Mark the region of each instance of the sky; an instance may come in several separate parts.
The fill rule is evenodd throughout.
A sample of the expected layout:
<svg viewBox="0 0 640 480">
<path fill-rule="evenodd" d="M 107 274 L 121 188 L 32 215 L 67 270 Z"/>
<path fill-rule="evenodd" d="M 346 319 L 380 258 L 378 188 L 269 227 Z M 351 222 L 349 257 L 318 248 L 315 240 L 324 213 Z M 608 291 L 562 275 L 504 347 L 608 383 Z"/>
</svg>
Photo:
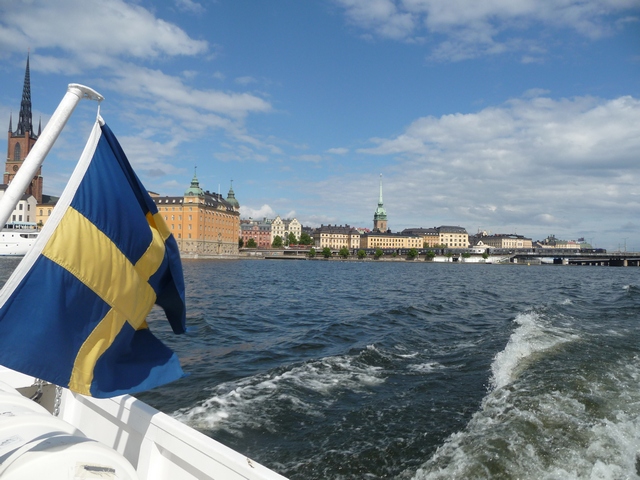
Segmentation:
<svg viewBox="0 0 640 480">
<path fill-rule="evenodd" d="M 27 55 L 29 51 L 34 124 L 45 125 L 72 82 L 87 85 L 105 96 L 99 111 L 119 140 L 145 188 L 163 195 L 182 195 L 196 171 L 201 188 L 226 195 L 232 183 L 243 218 L 296 217 L 303 225 L 338 224 L 372 228 L 381 177 L 389 228 L 395 232 L 411 227 L 462 226 L 469 232 L 517 234 L 540 241 L 550 235 L 566 240 L 584 238 L 594 246 L 614 250 L 640 251 L 640 0 L 242 0 L 55 0 L 0 0 L 0 122 L 17 121 Z M 82 100 L 43 165 L 44 193 L 59 196 L 75 165 L 97 115 L 98 103 Z M 0 149 L 8 148 L 2 135 Z"/>
</svg>

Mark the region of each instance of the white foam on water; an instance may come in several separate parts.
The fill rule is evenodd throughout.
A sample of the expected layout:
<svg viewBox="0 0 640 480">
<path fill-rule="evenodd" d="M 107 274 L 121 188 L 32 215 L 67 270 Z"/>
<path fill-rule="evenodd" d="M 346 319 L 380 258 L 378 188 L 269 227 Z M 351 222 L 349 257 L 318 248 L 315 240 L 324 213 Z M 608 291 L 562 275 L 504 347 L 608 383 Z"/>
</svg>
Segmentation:
<svg viewBox="0 0 640 480">
<path fill-rule="evenodd" d="M 437 362 L 426 362 L 428 363 L 416 364 L 409 366 L 410 370 L 422 373 L 427 373 L 436 370 L 440 369 L 445 368 L 443 365 Z"/>
<path fill-rule="evenodd" d="M 358 392 L 385 382 L 382 368 L 364 364 L 351 356 L 337 356 L 325 358 L 300 365 L 281 373 L 271 372 L 222 384 L 216 387 L 212 396 L 194 407 L 179 410 L 172 415 L 179 420 L 201 429 L 227 428 L 236 431 L 245 427 L 263 427 L 268 429 L 272 426 L 269 418 L 285 411 L 294 411 L 304 415 L 315 416 L 319 415 L 317 406 L 303 399 L 310 396 L 320 397 L 320 402 L 328 406 L 336 401 L 336 396 L 342 392 Z"/>
<path fill-rule="evenodd" d="M 514 381 L 522 370 L 526 367 L 527 362 L 538 355 L 568 341 L 577 340 L 577 336 L 560 329 L 547 325 L 544 319 L 540 314 L 532 312 L 518 314 L 513 321 L 519 325 L 511 336 L 504 350 L 496 355 L 492 364 L 492 370 L 491 387 L 496 388 L 502 388 Z"/>
<path fill-rule="evenodd" d="M 450 436 L 428 461 L 414 473 L 406 472 L 402 478 L 411 477 L 415 480 L 510 478 L 561 480 L 604 480 L 639 479 L 636 469 L 636 455 L 640 448 L 640 358 L 636 357 L 626 357 L 607 363 L 606 358 L 594 359 L 594 366 L 584 366 L 584 359 L 566 366 L 567 382 L 550 381 L 540 369 L 532 379 L 524 378 L 491 391 L 483 401 L 480 410 L 475 413 L 465 429 Z M 521 326 L 534 319 L 524 319 L 512 338 L 516 344 L 536 330 L 532 325 Z M 533 334 L 534 343 L 548 345 L 547 341 L 539 342 L 538 334 Z"/>
</svg>

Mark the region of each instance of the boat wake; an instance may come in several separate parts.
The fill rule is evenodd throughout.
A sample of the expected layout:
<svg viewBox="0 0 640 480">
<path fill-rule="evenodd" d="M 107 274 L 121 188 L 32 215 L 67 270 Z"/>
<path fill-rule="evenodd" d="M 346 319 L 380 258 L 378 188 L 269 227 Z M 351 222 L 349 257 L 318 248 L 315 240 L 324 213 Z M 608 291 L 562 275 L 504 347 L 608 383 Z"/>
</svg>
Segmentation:
<svg viewBox="0 0 640 480">
<path fill-rule="evenodd" d="M 601 341 L 568 326 L 565 318 L 562 327 L 553 326 L 553 320 L 558 321 L 561 316 L 530 312 L 516 316 L 517 326 L 504 350 L 496 355 L 492 365 L 491 389 L 465 429 L 450 436 L 428 461 L 414 473 L 406 472 L 404 478 L 411 477 L 416 480 L 502 478 L 593 479 L 636 478 L 635 461 L 640 428 L 640 359 L 637 355 L 614 357 L 606 364 L 595 365 L 591 353 L 596 350 L 595 343 Z M 608 338 L 615 342 L 617 336 L 613 331 Z"/>
</svg>

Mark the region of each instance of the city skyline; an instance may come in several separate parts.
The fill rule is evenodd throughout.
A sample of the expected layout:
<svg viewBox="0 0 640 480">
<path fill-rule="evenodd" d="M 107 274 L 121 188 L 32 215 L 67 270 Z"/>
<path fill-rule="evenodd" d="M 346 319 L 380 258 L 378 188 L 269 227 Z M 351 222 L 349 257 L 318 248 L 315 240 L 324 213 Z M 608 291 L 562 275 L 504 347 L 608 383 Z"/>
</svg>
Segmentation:
<svg viewBox="0 0 640 480">
<path fill-rule="evenodd" d="M 18 113 L 26 56 L 30 50 L 33 122 L 46 122 L 71 82 L 87 84 L 106 96 L 100 112 L 119 139 L 146 187 L 163 195 L 182 194 L 196 167 L 203 187 L 226 194 L 232 179 L 243 217 L 294 216 L 304 225 L 337 224 L 371 226 L 378 193 L 379 174 L 384 175 L 385 205 L 391 230 L 458 224 L 474 234 L 478 229 L 542 239 L 551 234 L 568 240 L 583 237 L 598 247 L 640 249 L 639 150 L 640 96 L 640 4 L 635 0 L 568 0 L 561 2 L 498 1 L 480 6 L 470 0 L 458 0 L 437 8 L 430 0 L 327 0 L 312 2 L 193 1 L 138 2 L 61 0 L 57 2 L 32 1 L 28 9 L 16 1 L 0 5 L 0 119 Z M 95 117 L 96 105 L 82 102 L 43 166 L 45 193 L 59 195 L 73 169 Z"/>
</svg>

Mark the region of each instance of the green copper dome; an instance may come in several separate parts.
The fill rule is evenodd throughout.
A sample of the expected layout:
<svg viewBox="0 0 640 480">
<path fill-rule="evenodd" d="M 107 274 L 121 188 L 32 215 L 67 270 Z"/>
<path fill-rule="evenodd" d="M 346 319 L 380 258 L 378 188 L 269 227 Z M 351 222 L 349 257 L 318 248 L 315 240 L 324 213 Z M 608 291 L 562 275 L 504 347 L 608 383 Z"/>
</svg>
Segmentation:
<svg viewBox="0 0 640 480">
<path fill-rule="evenodd" d="M 194 170 L 194 175 L 192 179 L 190 187 L 185 191 L 184 196 L 204 196 L 204 192 L 203 191 L 199 186 L 199 182 L 196 175 L 196 173 Z"/>
<path fill-rule="evenodd" d="M 232 186 L 232 181 L 231 180 L 231 184 L 226 200 L 234 209 L 236 209 L 240 207 L 239 203 L 235 197 L 235 195 Z"/>
</svg>

